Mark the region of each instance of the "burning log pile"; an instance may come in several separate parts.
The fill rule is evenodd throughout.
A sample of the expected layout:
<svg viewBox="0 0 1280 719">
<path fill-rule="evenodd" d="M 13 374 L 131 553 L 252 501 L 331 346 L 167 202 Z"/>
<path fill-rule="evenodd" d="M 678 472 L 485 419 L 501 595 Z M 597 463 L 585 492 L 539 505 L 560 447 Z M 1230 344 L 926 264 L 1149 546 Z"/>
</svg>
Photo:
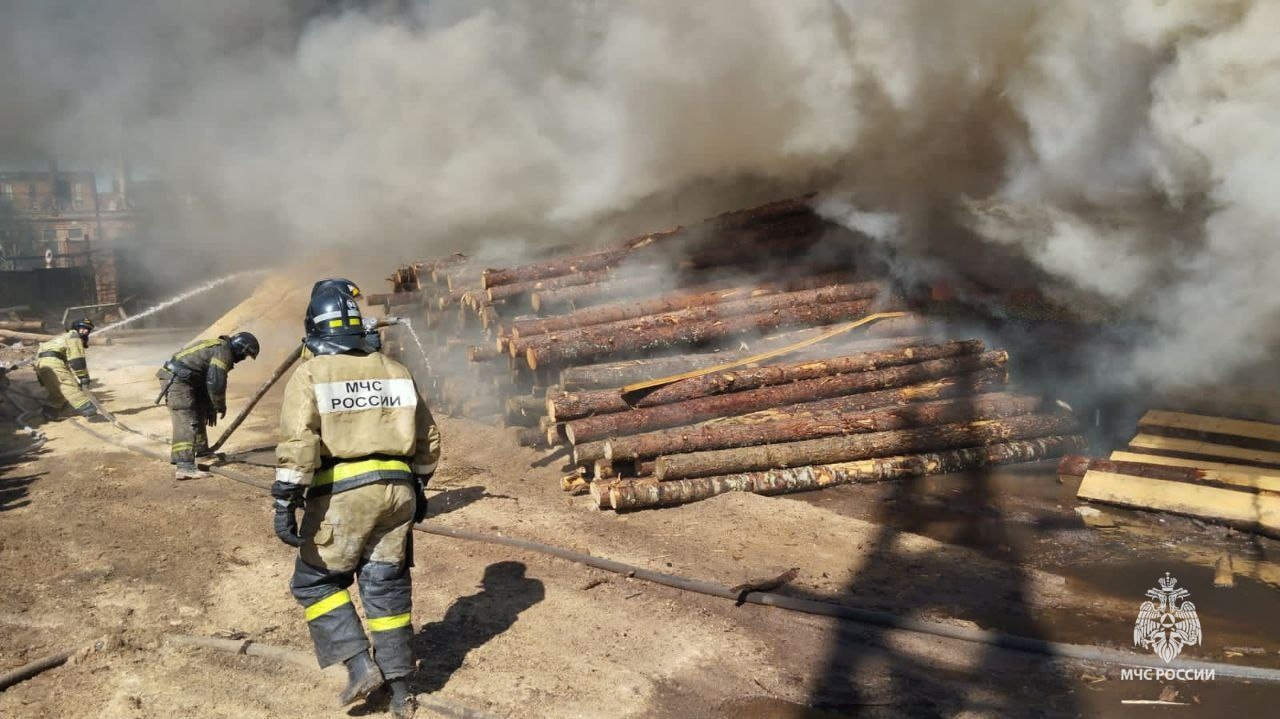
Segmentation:
<svg viewBox="0 0 1280 719">
<path fill-rule="evenodd" d="M 391 293 L 366 299 L 412 320 L 408 334 L 392 338 L 408 362 L 422 348 L 431 399 L 443 412 L 507 424 L 521 446 L 568 452 L 575 471 L 562 480 L 565 490 L 590 494 L 599 507 L 621 510 L 677 505 L 732 491 L 778 494 L 854 482 L 878 481 L 1058 457 L 1085 447 L 1069 413 L 1008 389 L 1007 354 L 973 339 L 938 339 L 939 327 L 914 311 L 874 266 L 862 264 L 856 236 L 822 221 L 801 197 L 714 217 L 697 225 L 652 233 L 584 254 L 552 256 L 516 267 L 494 268 L 458 254 L 396 270 Z"/>
</svg>

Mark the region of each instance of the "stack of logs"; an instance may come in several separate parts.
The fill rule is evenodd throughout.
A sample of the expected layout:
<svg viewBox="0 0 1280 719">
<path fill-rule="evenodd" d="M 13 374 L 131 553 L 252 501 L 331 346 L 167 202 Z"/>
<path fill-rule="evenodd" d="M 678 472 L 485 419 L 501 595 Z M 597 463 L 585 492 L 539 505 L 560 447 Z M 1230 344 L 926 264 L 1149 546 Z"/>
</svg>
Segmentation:
<svg viewBox="0 0 1280 719">
<path fill-rule="evenodd" d="M 625 510 L 682 504 L 730 491 L 778 494 L 854 482 L 879 481 L 1057 457 L 1084 448 L 1071 415 L 1035 397 L 1008 391 L 1007 354 L 975 340 L 938 339 L 939 329 L 919 314 L 900 310 L 908 304 L 872 267 L 855 265 L 856 239 L 814 216 L 805 197 L 714 217 L 696 226 L 643 235 L 587 254 L 557 257 L 503 269 L 486 269 L 461 254 L 396 270 L 392 293 L 367 299 L 426 328 L 425 341 L 401 336 L 392 342 L 411 363 L 421 343 L 432 402 L 447 412 L 512 425 L 520 445 L 569 452 L 574 471 L 561 482 L 568 491 L 590 494 L 598 507 Z M 790 271 L 760 280 L 763 269 L 779 267 Z"/>
<path fill-rule="evenodd" d="M 29 311 L 29 307 L 24 305 L 0 308 L 0 340 L 5 343 L 22 342 L 32 343 L 47 341 L 51 336 L 43 332 L 43 323 L 38 319 L 24 318 L 20 314 Z"/>
</svg>

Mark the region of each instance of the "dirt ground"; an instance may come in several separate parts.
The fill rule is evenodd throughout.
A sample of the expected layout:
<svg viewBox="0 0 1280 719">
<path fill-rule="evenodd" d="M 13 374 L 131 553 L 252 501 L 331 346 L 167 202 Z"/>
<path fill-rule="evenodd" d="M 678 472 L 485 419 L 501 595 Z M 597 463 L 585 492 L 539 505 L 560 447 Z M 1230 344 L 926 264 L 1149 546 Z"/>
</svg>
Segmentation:
<svg viewBox="0 0 1280 719">
<path fill-rule="evenodd" d="M 1205 628 L 1205 644 L 1185 649 L 1184 658 L 1280 667 L 1276 544 L 1178 519 L 1107 510 L 1086 523 L 1076 514 L 1072 490 L 1044 467 L 892 485 L 847 487 L 788 498 L 730 495 L 679 508 L 620 515 L 598 511 L 559 490 L 559 462 L 515 446 L 501 429 L 441 417 L 445 457 L 432 485 L 432 524 L 536 540 L 648 568 L 732 586 L 797 567 L 800 575 L 783 593 L 1053 640 L 1127 649 L 1143 592 L 1170 570 L 1190 589 Z M 1257 710 L 1280 699 L 1277 687 L 1218 679 L 1212 682 L 1125 681 L 1114 666 L 1088 665 L 701 596 L 502 546 L 417 534 L 414 615 L 421 666 L 414 688 L 481 717 L 1138 716 L 1191 711 L 1211 715 Z M 270 501 L 259 490 L 221 478 L 175 483 L 168 465 L 104 443 L 64 421 L 43 426 L 51 440 L 39 454 L 0 467 L 0 572 L 6 592 L 0 607 L 0 671 L 109 636 L 109 646 L 0 693 L 0 717 L 325 717 L 377 715 L 381 706 L 335 707 L 342 676 L 267 659 L 175 646 L 169 635 L 239 637 L 310 652 L 303 615 L 287 590 L 293 552 L 272 536 Z M 153 338 L 90 349 L 98 394 L 129 426 L 167 437 L 167 412 L 154 404 L 156 367 L 184 338 Z M 238 470 L 269 479 L 278 391 L 272 393 L 227 446 Z M 232 412 L 251 394 L 266 367 L 232 374 Z M 1234 557 L 1234 587 L 1213 587 L 1214 564 L 1225 554 Z M 1141 706 L 1121 702 L 1158 699 L 1162 695 L 1187 706 Z M 20 391 L 35 391 L 30 369 L 12 376 Z M 19 444 L 9 423 L 0 428 L 0 446 Z M 94 430 L 125 435 L 100 423 Z"/>
</svg>

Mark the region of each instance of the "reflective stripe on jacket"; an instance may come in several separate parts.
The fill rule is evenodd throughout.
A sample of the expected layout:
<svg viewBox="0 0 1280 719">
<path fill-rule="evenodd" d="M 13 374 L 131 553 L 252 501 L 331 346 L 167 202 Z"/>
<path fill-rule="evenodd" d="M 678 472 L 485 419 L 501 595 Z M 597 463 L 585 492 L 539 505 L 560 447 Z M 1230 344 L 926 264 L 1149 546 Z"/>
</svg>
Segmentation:
<svg viewBox="0 0 1280 719">
<path fill-rule="evenodd" d="M 185 379 L 180 371 L 178 379 L 196 388 L 203 384 L 213 408 L 219 412 L 225 411 L 228 373 L 234 364 L 234 357 L 228 338 L 220 338 L 199 340 L 189 345 L 171 357 L 169 361 L 190 372 Z M 168 370 L 163 369 L 156 375 L 162 379 L 168 379 Z"/>
<path fill-rule="evenodd" d="M 299 365 L 287 384 L 281 409 L 280 442 L 277 447 L 277 480 L 313 487 L 312 493 L 337 492 L 376 481 L 432 474 L 440 454 L 440 435 L 426 403 L 406 367 L 378 352 L 366 355 L 346 354 L 316 356 Z"/>
<path fill-rule="evenodd" d="M 89 381 L 90 377 L 87 369 L 87 361 L 83 342 L 75 329 L 38 345 L 38 352 L 37 367 L 55 367 L 59 365 L 64 365 L 72 371 L 79 381 L 83 383 Z"/>
</svg>

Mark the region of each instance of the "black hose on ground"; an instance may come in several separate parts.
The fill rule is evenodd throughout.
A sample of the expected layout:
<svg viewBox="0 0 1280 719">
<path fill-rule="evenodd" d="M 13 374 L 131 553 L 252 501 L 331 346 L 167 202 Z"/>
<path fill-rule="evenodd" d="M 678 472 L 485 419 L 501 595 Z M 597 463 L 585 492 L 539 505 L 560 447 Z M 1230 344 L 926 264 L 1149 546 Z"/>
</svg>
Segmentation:
<svg viewBox="0 0 1280 719">
<path fill-rule="evenodd" d="M 96 431 L 77 419 L 72 419 L 72 424 L 82 431 L 100 440 L 127 450 L 133 451 L 163 462 L 169 463 L 169 458 L 166 454 L 149 448 L 127 443 Z M 203 470 L 264 490 L 270 490 L 271 483 L 245 474 L 213 465 L 202 464 L 198 466 Z"/>
<path fill-rule="evenodd" d="M 217 452 L 244 421 L 257 404 L 275 384 L 300 358 L 304 347 L 300 343 L 281 363 L 268 378 L 250 398 L 244 407 L 213 445 L 209 448 L 211 452 Z"/>
<path fill-rule="evenodd" d="M 34 677 L 45 671 L 60 666 L 77 654 L 100 651 L 107 647 L 110 641 L 104 636 L 78 649 L 59 653 L 34 660 L 0 676 L 0 691 L 4 691 L 10 687 Z"/>
<path fill-rule="evenodd" d="M 839 619 L 892 629 L 982 644 L 1000 648 L 1056 658 L 1160 669 L 1169 669 L 1169 665 L 1157 657 L 1087 645 L 1068 644 L 986 630 L 903 617 L 893 614 L 767 592 L 741 592 L 722 585 L 660 572 L 529 540 L 424 524 L 414 525 L 415 531 L 446 537 L 501 545 L 551 556 L 629 577 L 678 589 L 721 598 Z M 1178 662 L 1177 669 L 1210 672 L 1214 675 L 1253 681 L 1280 682 L 1280 670 L 1216 662 L 1185 660 Z M 211 467 L 210 471 L 225 477 L 268 490 L 271 483 L 219 467 Z M 138 447 L 117 442 L 77 422 L 78 427 L 102 440 L 167 461 L 162 455 L 145 451 Z"/>
<path fill-rule="evenodd" d="M 1018 651 L 1053 657 L 1143 667 L 1166 669 L 1170 666 L 1157 657 L 1087 645 L 1068 644 L 904 617 L 888 613 L 766 592 L 743 593 L 721 585 L 659 572 L 528 540 L 421 524 L 414 527 L 417 531 L 452 538 L 498 544 L 549 555 L 626 576 L 679 589 L 722 598 L 846 620 L 888 628 L 977 643 Z M 1280 670 L 1210 662 L 1184 660 L 1178 662 L 1177 669 L 1215 671 L 1216 675 L 1256 681 L 1280 682 Z"/>
</svg>

